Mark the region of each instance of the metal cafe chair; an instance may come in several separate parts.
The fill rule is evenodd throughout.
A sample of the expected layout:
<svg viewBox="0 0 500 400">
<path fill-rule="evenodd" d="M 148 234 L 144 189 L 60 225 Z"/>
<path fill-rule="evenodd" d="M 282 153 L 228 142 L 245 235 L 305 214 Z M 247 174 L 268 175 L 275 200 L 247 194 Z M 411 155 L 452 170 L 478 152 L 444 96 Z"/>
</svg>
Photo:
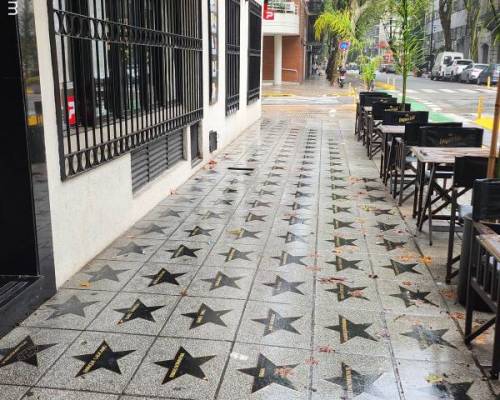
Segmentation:
<svg viewBox="0 0 500 400">
<path fill-rule="evenodd" d="M 476 180 L 486 178 L 487 172 L 488 159 L 484 157 L 473 157 L 467 156 L 465 157 L 456 157 L 455 162 L 453 176 L 453 180 L 451 188 L 451 213 L 447 260 L 446 277 L 446 283 L 450 283 L 451 279 L 458 274 L 458 270 L 452 272 L 452 266 L 460 260 L 460 255 L 453 256 L 454 241 L 456 228 L 456 224 L 462 225 L 464 221 L 464 217 L 472 212 L 472 205 L 468 204 L 459 204 L 458 199 L 472 189 Z"/>
<path fill-rule="evenodd" d="M 358 140 L 361 140 L 361 133 L 362 121 L 361 121 L 363 114 L 365 102 L 365 98 L 373 96 L 374 97 L 392 97 L 388 93 L 384 92 L 359 92 L 359 102 L 357 102 L 356 112 L 355 129 L 355 135 Z"/>
<path fill-rule="evenodd" d="M 378 101 L 373 103 L 372 107 L 371 120 L 369 124 L 369 128 L 367 131 L 367 138 L 366 142 L 367 150 L 367 154 L 370 158 L 370 159 L 382 149 L 382 133 L 377 128 L 384 122 L 384 117 L 387 112 L 410 111 L 412 105 L 393 102 L 383 101 Z"/>
<path fill-rule="evenodd" d="M 413 123 L 405 125 L 405 132 L 403 136 L 395 138 L 394 147 L 394 162 L 388 172 L 390 179 L 391 192 L 394 198 L 398 197 L 398 205 L 401 205 L 414 194 L 413 192 L 405 197 L 404 192 L 409 188 L 415 185 L 417 175 L 416 162 L 416 158 L 411 155 L 410 147 L 420 145 L 420 128 L 426 126 L 435 126 L 462 127 L 462 123 L 454 122 L 444 123 L 424 123 L 426 124 Z"/>
<path fill-rule="evenodd" d="M 360 114 L 358 128 L 358 140 L 362 140 L 364 146 L 366 143 L 366 134 L 368 123 L 370 119 L 371 114 L 371 110 L 369 110 L 373 103 L 378 102 L 387 102 L 396 103 L 398 100 L 389 95 L 385 94 L 384 96 L 364 96 L 360 97 Z"/>
<path fill-rule="evenodd" d="M 422 231 L 423 225 L 425 221 L 429 221 L 429 244 L 432 245 L 432 225 L 433 219 L 444 220 L 449 219 L 449 216 L 441 215 L 436 215 L 441 211 L 447 207 L 451 202 L 451 188 L 447 186 L 447 181 L 453 177 L 453 169 L 448 165 L 437 165 L 433 163 L 429 172 L 425 171 L 425 178 L 428 183 L 428 188 L 425 202 L 423 208 L 419 206 L 418 225 L 418 230 Z M 462 147 L 481 147 L 483 140 L 483 130 L 478 128 L 474 128 L 434 127 L 429 126 L 421 128 L 420 146 L 425 147 L 443 147 L 447 148 Z M 433 210 L 432 208 L 437 202 L 442 202 Z M 443 184 L 439 185 L 437 180 L 442 180 Z M 423 186 L 423 181 L 418 184 Z M 434 193 L 438 194 L 433 198 Z"/>
<path fill-rule="evenodd" d="M 397 111 L 393 112 L 385 112 L 382 125 L 405 125 L 409 123 L 416 123 L 423 124 L 428 122 L 429 113 L 426 111 Z M 388 172 L 390 165 L 390 160 L 394 161 L 394 154 L 393 141 L 389 139 L 389 135 L 380 135 L 380 140 L 381 144 L 380 148 L 381 152 L 380 173 L 384 183 L 387 183 L 388 177 Z"/>
<path fill-rule="evenodd" d="M 491 229 L 484 225 L 480 221 L 496 219 L 500 218 L 500 179 L 477 180 L 474 184 L 472 205 L 475 234 L 471 244 L 471 255 L 468 271 L 465 328 L 465 342 L 468 346 L 479 336 L 491 327 L 495 325 L 491 374 L 494 379 L 498 379 L 500 368 L 500 332 L 497 328 L 496 323 L 499 317 L 500 277 L 500 236 Z M 478 300 L 484 303 L 496 315 L 483 323 L 473 332 L 472 326 L 474 309 Z"/>
</svg>

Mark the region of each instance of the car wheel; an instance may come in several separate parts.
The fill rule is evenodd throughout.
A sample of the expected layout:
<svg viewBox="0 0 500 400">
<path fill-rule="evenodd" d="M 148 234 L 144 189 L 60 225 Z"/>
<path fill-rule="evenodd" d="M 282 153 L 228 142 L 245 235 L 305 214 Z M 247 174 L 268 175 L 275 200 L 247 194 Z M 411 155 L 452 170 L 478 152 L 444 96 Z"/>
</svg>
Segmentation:
<svg viewBox="0 0 500 400">
<path fill-rule="evenodd" d="M 430 79 L 433 81 L 435 80 L 435 78 L 431 73 Z"/>
</svg>

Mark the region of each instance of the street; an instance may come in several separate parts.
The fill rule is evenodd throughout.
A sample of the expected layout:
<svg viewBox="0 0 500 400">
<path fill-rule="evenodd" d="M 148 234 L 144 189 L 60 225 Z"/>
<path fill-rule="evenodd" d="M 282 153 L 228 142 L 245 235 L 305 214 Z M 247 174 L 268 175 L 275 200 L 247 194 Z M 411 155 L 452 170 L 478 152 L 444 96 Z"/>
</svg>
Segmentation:
<svg viewBox="0 0 500 400">
<path fill-rule="evenodd" d="M 494 110 L 495 94 L 496 96 L 495 87 L 490 88 L 478 85 L 447 81 L 432 81 L 428 78 L 418 78 L 411 76 L 408 79 L 408 86 L 407 95 L 410 100 L 420 103 L 423 107 L 436 114 L 438 114 L 438 118 L 442 116 L 467 123 L 473 123 L 477 117 L 477 111 L 479 99 L 483 97 L 484 111 L 484 116 L 492 116 Z M 392 74 L 378 73 L 377 78 L 377 82 L 393 84 L 394 80 L 397 90 L 401 92 L 402 84 L 402 79 L 400 75 Z"/>
</svg>

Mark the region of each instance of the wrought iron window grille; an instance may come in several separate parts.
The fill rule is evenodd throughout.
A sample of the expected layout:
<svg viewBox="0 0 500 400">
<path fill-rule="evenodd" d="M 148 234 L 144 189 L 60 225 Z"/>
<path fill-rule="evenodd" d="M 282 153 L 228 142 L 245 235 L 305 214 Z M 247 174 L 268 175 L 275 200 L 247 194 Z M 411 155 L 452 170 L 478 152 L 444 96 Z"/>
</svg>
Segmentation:
<svg viewBox="0 0 500 400">
<path fill-rule="evenodd" d="M 91 169 L 164 136 L 176 135 L 179 130 L 203 118 L 203 106 L 201 0 L 48 0 L 56 98 L 57 103 L 61 177 L 65 179 Z"/>
<path fill-rule="evenodd" d="M 241 12 L 239 0 L 226 0 L 226 115 L 229 115 L 239 110 L 240 100 L 240 12 Z"/>
<path fill-rule="evenodd" d="M 249 26 L 248 35 L 249 39 L 248 62 L 248 81 L 247 104 L 254 102 L 260 98 L 261 76 L 262 39 L 262 6 L 254 0 L 250 0 L 249 7 Z"/>
</svg>

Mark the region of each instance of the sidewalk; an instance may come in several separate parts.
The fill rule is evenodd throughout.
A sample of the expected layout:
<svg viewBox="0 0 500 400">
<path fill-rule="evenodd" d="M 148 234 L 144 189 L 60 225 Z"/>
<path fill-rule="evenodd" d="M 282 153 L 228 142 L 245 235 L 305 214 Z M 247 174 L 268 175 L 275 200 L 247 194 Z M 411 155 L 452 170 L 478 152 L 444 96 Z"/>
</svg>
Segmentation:
<svg viewBox="0 0 500 400">
<path fill-rule="evenodd" d="M 441 283 L 444 272 L 443 236 L 435 235 L 437 244 L 430 250 L 423 235 L 415 240 L 407 208 L 396 208 L 379 180 L 376 162 L 367 160 L 364 148 L 353 139 L 354 116 L 351 104 L 327 105 L 264 105 L 264 118 L 219 155 L 213 168 L 202 171 L 152 211 L 62 287 L 56 296 L 0 341 L 0 399 L 85 400 L 196 399 L 246 400 L 353 399 L 495 399 L 477 364 L 483 353 L 472 354 L 464 345 L 461 331 L 463 309 L 455 304 L 454 289 Z M 330 90 L 314 81 L 292 91 L 303 96 L 317 96 Z M 484 334 L 482 341 L 486 346 L 492 335 Z M 289 87 L 272 89 L 287 93 Z"/>
</svg>

